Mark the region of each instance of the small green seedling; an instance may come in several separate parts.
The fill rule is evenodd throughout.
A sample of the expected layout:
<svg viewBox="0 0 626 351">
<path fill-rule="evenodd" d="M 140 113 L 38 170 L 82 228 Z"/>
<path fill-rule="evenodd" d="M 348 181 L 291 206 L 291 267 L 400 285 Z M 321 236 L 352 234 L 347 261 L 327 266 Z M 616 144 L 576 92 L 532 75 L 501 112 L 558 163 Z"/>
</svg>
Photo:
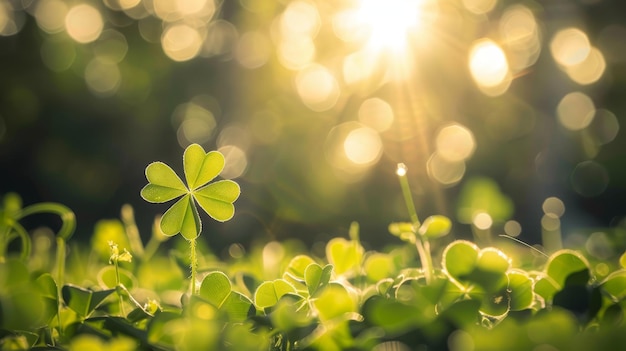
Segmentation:
<svg viewBox="0 0 626 351">
<path fill-rule="evenodd" d="M 161 231 L 166 235 L 172 236 L 180 233 L 190 243 L 191 255 L 191 292 L 195 295 L 197 261 L 196 254 L 196 239 L 201 233 L 202 225 L 197 208 L 197 204 L 212 218 L 221 222 L 229 220 L 234 216 L 234 203 L 240 195 L 240 186 L 232 180 L 221 180 L 208 184 L 220 174 L 225 164 L 225 157 L 218 151 L 211 151 L 206 153 L 202 146 L 195 144 L 190 144 L 185 150 L 183 156 L 184 173 L 187 185 L 185 185 L 178 175 L 166 164 L 162 162 L 153 162 L 146 167 L 146 177 L 149 183 L 141 190 L 141 195 L 146 201 L 154 203 L 163 203 L 179 198 L 163 215 L 160 222 Z"/>
</svg>

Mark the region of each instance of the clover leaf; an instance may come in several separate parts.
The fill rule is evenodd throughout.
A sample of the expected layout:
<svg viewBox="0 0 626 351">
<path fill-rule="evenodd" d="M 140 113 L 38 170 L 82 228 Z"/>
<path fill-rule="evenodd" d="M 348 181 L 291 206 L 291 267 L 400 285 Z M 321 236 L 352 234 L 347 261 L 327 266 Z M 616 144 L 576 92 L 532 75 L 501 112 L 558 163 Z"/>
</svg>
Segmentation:
<svg viewBox="0 0 626 351">
<path fill-rule="evenodd" d="M 142 198 L 151 203 L 164 203 L 179 198 L 163 215 L 160 222 L 160 227 L 164 234 L 172 236 L 180 233 L 188 240 L 192 240 L 199 236 L 202 226 L 197 207 L 198 205 L 212 218 L 223 223 L 234 216 L 234 203 L 240 195 L 240 186 L 232 180 L 221 180 L 208 184 L 220 174 L 225 165 L 224 156 L 218 151 L 211 151 L 206 153 L 202 146 L 193 143 L 184 150 L 183 158 L 184 174 L 187 185 L 185 185 L 179 176 L 166 164 L 162 162 L 153 162 L 147 166 L 145 172 L 148 183 L 141 191 Z"/>
</svg>

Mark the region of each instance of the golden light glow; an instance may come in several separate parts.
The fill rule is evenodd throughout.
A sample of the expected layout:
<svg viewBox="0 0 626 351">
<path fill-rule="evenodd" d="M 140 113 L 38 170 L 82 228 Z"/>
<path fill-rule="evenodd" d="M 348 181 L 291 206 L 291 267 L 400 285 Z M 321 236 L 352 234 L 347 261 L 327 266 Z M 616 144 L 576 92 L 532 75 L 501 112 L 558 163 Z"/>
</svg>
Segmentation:
<svg viewBox="0 0 626 351">
<path fill-rule="evenodd" d="M 391 126 L 394 120 L 394 113 L 390 105 L 385 101 L 379 98 L 370 98 L 362 102 L 358 112 L 359 121 L 379 132 L 387 131 Z"/>
<path fill-rule="evenodd" d="M 557 113 L 559 122 L 566 128 L 573 131 L 584 129 L 592 122 L 596 111 L 595 105 L 589 96 L 581 92 L 572 92 L 562 98 L 557 107 Z"/>
<path fill-rule="evenodd" d="M 505 92 L 508 88 L 510 84 L 510 74 L 508 62 L 504 52 L 500 46 L 490 39 L 480 39 L 474 43 L 470 51 L 469 60 L 469 67 L 472 77 L 480 89 L 488 95 L 493 96 L 499 95 Z"/>
<path fill-rule="evenodd" d="M 369 33 L 368 37 L 367 46 L 372 49 L 378 51 L 385 49 L 396 52 L 405 50 L 409 37 L 409 32 L 418 28 L 421 15 L 421 8 L 424 2 L 423 0 L 389 0 L 385 1 L 373 0 L 362 0 L 356 14 L 356 20 L 367 28 Z"/>
<path fill-rule="evenodd" d="M 210 19 L 214 14 L 217 9 L 213 0 L 153 0 L 151 5 L 155 15 L 164 21 L 168 22 L 172 22 L 192 16 L 206 20 Z"/>
<path fill-rule="evenodd" d="M 550 197 L 543 201 L 542 208 L 545 214 L 552 214 L 556 216 L 556 217 L 560 217 L 564 214 L 565 210 L 565 208 L 564 204 L 559 198 L 555 197 Z"/>
<path fill-rule="evenodd" d="M 197 29 L 185 24 L 179 24 L 170 26 L 166 29 L 161 38 L 161 45 L 166 55 L 175 61 L 187 61 L 197 56 L 202 45 L 202 39 Z"/>
<path fill-rule="evenodd" d="M 128 50 L 128 44 L 124 34 L 112 29 L 107 29 L 102 32 L 98 41 L 95 43 L 93 48 L 95 56 L 102 60 L 108 61 L 114 63 L 120 63 L 124 58 Z"/>
<path fill-rule="evenodd" d="M 236 27 L 231 22 L 219 19 L 210 22 L 206 29 L 206 34 L 200 55 L 204 57 L 210 57 L 220 55 L 230 54 L 230 52 L 236 43 L 239 34 Z"/>
<path fill-rule="evenodd" d="M 307 1 L 296 0 L 289 3 L 287 7 L 280 18 L 280 24 L 281 34 L 284 36 L 292 36 L 299 37 L 304 36 L 315 37 L 320 27 L 320 20 L 319 13 L 315 4 Z"/>
<path fill-rule="evenodd" d="M 438 155 L 448 161 L 454 162 L 459 161 L 464 161 L 472 155 L 476 147 L 475 139 L 472 132 L 464 126 L 457 124 L 452 124 L 441 129 L 437 135 L 436 140 L 436 147 Z"/>
<path fill-rule="evenodd" d="M 475 14 L 480 15 L 485 14 L 489 12 L 494 8 L 497 3 L 497 0 L 462 0 L 464 7 L 469 11 Z"/>
<path fill-rule="evenodd" d="M 463 177 L 466 171 L 465 161 L 451 161 L 444 158 L 437 152 L 434 152 L 427 162 L 427 171 L 430 178 L 442 185 L 447 186 L 452 186 L 458 183 Z"/>
<path fill-rule="evenodd" d="M 504 40 L 503 44 L 507 49 L 510 68 L 513 72 L 518 72 L 534 64 L 537 60 L 541 51 L 540 30 L 533 12 L 525 6 L 521 5 L 512 5 L 505 11 L 500 20 L 500 32 Z"/>
<path fill-rule="evenodd" d="M 344 82 L 349 85 L 353 85 L 363 83 L 377 72 L 379 66 L 376 57 L 364 50 L 360 50 L 346 56 L 343 61 L 342 71 Z"/>
<path fill-rule="evenodd" d="M 333 74 L 324 66 L 317 64 L 313 64 L 298 72 L 296 79 L 296 86 L 298 93 L 304 104 L 312 110 L 320 112 L 330 109 L 335 105 L 340 94 L 339 86 Z"/>
<path fill-rule="evenodd" d="M 92 6 L 87 4 L 80 4 L 71 8 L 67 13 L 65 20 L 66 31 L 71 38 L 80 43 L 89 43 L 95 41 L 101 34 L 104 25 L 102 16 L 98 10 Z"/>
<path fill-rule="evenodd" d="M 542 216 L 541 223 L 542 228 L 547 231 L 551 232 L 559 230 L 561 225 L 559 218 L 555 215 L 551 213 L 547 213 L 549 214 L 544 214 L 544 216 Z"/>
<path fill-rule="evenodd" d="M 352 162 L 359 165 L 368 165 L 377 161 L 380 157 L 382 153 L 382 142 L 377 132 L 371 128 L 364 126 L 353 130 L 347 135 L 343 144 L 344 150 L 348 159 Z"/>
<path fill-rule="evenodd" d="M 243 34 L 238 42 L 235 54 L 237 60 L 244 68 L 253 69 L 263 66 L 268 60 L 270 56 L 271 44 L 266 36 L 258 31 L 251 31 Z"/>
<path fill-rule="evenodd" d="M 121 74 L 117 65 L 112 63 L 103 61 L 96 58 L 89 62 L 85 69 L 85 80 L 89 89 L 96 95 L 103 97 L 111 96 L 116 93 L 120 86 L 121 82 Z"/>
<path fill-rule="evenodd" d="M 118 0 L 119 6 L 124 10 L 128 10 L 140 4 L 141 0 Z"/>
<path fill-rule="evenodd" d="M 620 126 L 619 122 L 617 118 L 614 113 L 608 110 L 604 109 L 597 109 L 593 122 L 589 129 L 592 129 L 594 138 L 596 142 L 602 145 L 609 143 L 615 139 L 619 132 Z"/>
<path fill-rule="evenodd" d="M 312 63 L 316 52 L 316 48 L 311 38 L 307 36 L 303 36 L 299 38 L 289 37 L 280 41 L 278 48 L 278 58 L 282 65 L 286 68 L 294 70 L 299 70 Z"/>
<path fill-rule="evenodd" d="M 174 112 L 172 118 L 176 123 L 180 123 L 178 129 L 177 133 L 179 144 L 182 146 L 186 146 L 192 143 L 197 143 L 202 144 L 207 142 L 214 134 L 217 123 L 212 112 L 200 105 L 193 102 L 190 102 L 179 105 Z"/>
<path fill-rule="evenodd" d="M 508 220 L 504 225 L 504 230 L 505 234 L 510 235 L 508 236 L 516 237 L 520 235 L 522 230 L 521 224 L 518 222 L 514 220 Z"/>
<path fill-rule="evenodd" d="M 38 2 L 34 10 L 34 16 L 37 22 L 37 25 L 44 31 L 48 33 L 57 33 L 63 31 L 65 27 L 65 18 L 69 9 L 66 3 L 61 0 L 43 0 Z"/>
<path fill-rule="evenodd" d="M 325 142 L 324 149 L 326 159 L 343 181 L 350 182 L 358 181 L 381 157 L 383 148 L 381 139 L 377 132 L 373 129 L 355 121 L 350 121 L 339 124 L 332 128 L 328 134 Z"/>
<path fill-rule="evenodd" d="M 397 166 L 396 174 L 400 177 L 406 176 L 408 170 L 407 166 L 403 163 L 398 163 Z"/>
<path fill-rule="evenodd" d="M 315 4 L 307 1 L 293 1 L 287 7 L 280 17 L 275 27 L 278 31 L 279 39 L 277 51 L 279 60 L 284 67 L 294 70 L 299 70 L 312 63 L 315 57 L 316 52 L 316 48 L 313 40 L 317 34 L 321 25 L 319 13 Z"/>
<path fill-rule="evenodd" d="M 490 215 L 486 213 L 482 212 L 478 212 L 473 218 L 473 225 L 477 228 L 481 230 L 485 230 L 489 229 L 493 225 L 493 221 Z"/>
<path fill-rule="evenodd" d="M 587 35 L 582 31 L 576 28 L 568 28 L 559 31 L 553 38 L 550 44 L 550 49 L 553 57 L 557 63 L 565 67 L 579 64 L 583 62 L 591 52 L 591 46 Z"/>
<path fill-rule="evenodd" d="M 602 76 L 606 68 L 606 62 L 602 53 L 597 48 L 591 47 L 589 54 L 585 59 L 579 63 L 565 67 L 565 71 L 572 80 L 581 85 L 588 85 L 597 82 Z"/>
<path fill-rule="evenodd" d="M 25 22 L 25 17 L 23 13 L 15 10 L 10 1 L 0 2 L 0 36 L 9 36 L 17 34 L 21 29 Z"/>
<path fill-rule="evenodd" d="M 242 176 L 247 168 L 248 164 L 248 160 L 246 155 L 244 151 L 238 147 L 233 145 L 227 145 L 219 148 L 218 151 L 222 153 L 225 158 L 225 164 L 224 168 L 220 174 L 223 178 L 228 179 L 233 179 Z"/>
</svg>

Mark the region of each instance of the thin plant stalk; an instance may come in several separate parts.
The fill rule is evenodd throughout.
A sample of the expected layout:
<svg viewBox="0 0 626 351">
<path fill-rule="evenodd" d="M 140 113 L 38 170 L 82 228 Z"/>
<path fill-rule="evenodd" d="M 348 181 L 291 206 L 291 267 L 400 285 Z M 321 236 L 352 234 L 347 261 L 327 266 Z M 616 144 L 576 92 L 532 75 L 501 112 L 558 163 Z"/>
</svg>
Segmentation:
<svg viewBox="0 0 626 351">
<path fill-rule="evenodd" d="M 129 240 L 130 248 L 134 255 L 135 255 L 141 259 L 143 259 L 144 255 L 144 247 L 140 237 L 138 228 L 135 221 L 134 212 L 133 208 L 128 204 L 122 205 L 121 213 L 121 217 L 123 222 L 125 226 L 125 231 L 127 236 Z"/>
<path fill-rule="evenodd" d="M 406 206 L 412 223 L 415 230 L 417 239 L 415 243 L 420 259 L 424 274 L 427 284 L 431 282 L 434 274 L 434 269 L 432 261 L 432 257 L 430 251 L 430 246 L 427 238 L 417 232 L 417 230 L 420 226 L 419 218 L 417 214 L 409 184 L 406 176 L 408 169 L 404 163 L 399 163 L 397 167 L 397 172 Z"/>
<path fill-rule="evenodd" d="M 116 287 L 120 287 L 121 286 L 121 282 L 119 270 L 119 264 L 117 259 L 115 259 L 114 262 L 115 271 L 116 283 Z M 119 290 L 118 291 L 119 305 L 120 311 L 123 317 L 127 316 L 126 315 L 123 301 L 123 297 Z"/>
<path fill-rule="evenodd" d="M 190 247 L 190 260 L 191 278 L 190 276 L 191 283 L 190 281 L 191 287 L 191 294 L 194 295 L 196 294 L 196 278 L 198 262 L 197 258 L 196 247 L 196 239 L 191 239 L 190 241 L 189 239 Z"/>
</svg>

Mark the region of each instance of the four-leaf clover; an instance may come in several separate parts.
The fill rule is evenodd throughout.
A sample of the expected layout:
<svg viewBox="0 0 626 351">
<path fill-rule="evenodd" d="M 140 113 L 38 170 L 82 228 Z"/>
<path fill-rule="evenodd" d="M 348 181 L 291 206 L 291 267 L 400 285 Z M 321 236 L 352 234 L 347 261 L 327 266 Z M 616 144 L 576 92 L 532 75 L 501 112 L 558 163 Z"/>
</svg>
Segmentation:
<svg viewBox="0 0 626 351">
<path fill-rule="evenodd" d="M 162 162 L 153 162 L 146 167 L 146 177 L 149 183 L 141 190 L 141 195 L 146 201 L 154 203 L 162 203 L 182 197 L 164 213 L 160 222 L 160 227 L 164 234 L 172 236 L 180 233 L 188 240 L 194 240 L 201 232 L 201 223 L 196 204 L 200 206 L 209 216 L 218 221 L 223 222 L 232 218 L 234 214 L 234 207 L 233 202 L 240 196 L 240 186 L 232 180 L 222 180 L 207 184 L 221 173 L 225 164 L 224 156 L 219 151 L 211 151 L 207 153 L 199 144 L 192 144 L 186 148 L 183 157 L 184 172 L 187 186 L 169 166 Z"/>
</svg>

